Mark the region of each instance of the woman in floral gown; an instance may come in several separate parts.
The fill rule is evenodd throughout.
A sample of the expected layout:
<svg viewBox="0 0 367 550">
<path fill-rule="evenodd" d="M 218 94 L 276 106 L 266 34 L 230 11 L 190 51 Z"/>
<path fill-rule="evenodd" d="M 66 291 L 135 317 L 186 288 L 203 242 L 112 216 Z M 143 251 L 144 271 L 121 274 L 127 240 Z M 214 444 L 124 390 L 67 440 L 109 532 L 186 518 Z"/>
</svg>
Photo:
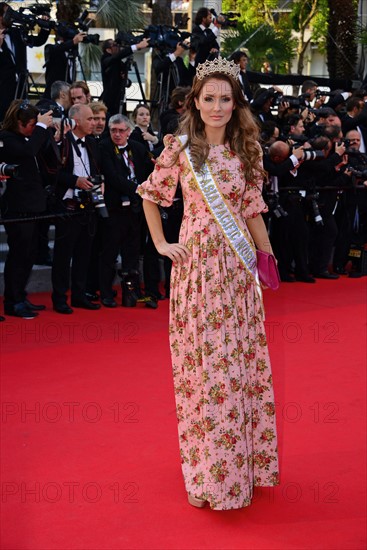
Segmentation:
<svg viewBox="0 0 367 550">
<path fill-rule="evenodd" d="M 201 507 L 207 502 L 216 510 L 236 509 L 250 505 L 254 486 L 272 486 L 278 484 L 278 468 L 274 401 L 271 371 L 263 322 L 263 309 L 260 290 L 253 276 L 234 251 L 212 213 L 198 184 L 198 175 L 205 162 L 220 189 L 222 196 L 251 245 L 267 252 L 272 252 L 261 213 L 267 210 L 261 195 L 261 150 L 257 143 L 257 129 L 241 91 L 233 67 L 224 59 L 218 65 L 208 61 L 200 66 L 187 102 L 187 113 L 180 129 L 187 137 L 166 136 L 164 149 L 150 178 L 137 191 L 143 198 L 144 209 L 153 240 L 159 253 L 173 259 L 170 300 L 170 337 L 182 470 L 190 504 Z M 181 184 L 185 207 L 179 243 L 167 243 L 163 235 L 158 206 L 171 206 L 178 180 Z"/>
</svg>

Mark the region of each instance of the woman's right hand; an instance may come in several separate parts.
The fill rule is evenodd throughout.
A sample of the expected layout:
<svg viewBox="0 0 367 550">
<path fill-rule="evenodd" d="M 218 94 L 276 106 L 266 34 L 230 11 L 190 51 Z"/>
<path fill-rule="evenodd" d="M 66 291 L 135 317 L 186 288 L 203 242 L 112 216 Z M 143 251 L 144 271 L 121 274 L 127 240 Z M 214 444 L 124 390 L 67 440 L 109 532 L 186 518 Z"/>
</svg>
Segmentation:
<svg viewBox="0 0 367 550">
<path fill-rule="evenodd" d="M 156 246 L 158 253 L 162 255 L 170 258 L 174 263 L 181 264 L 185 263 L 188 259 L 191 253 L 187 247 L 179 243 L 168 243 L 166 241 Z"/>
<path fill-rule="evenodd" d="M 41 114 L 42 113 L 38 114 L 37 118 L 37 122 L 43 123 L 44 124 L 48 127 L 49 127 L 53 124 L 52 111 L 53 110 L 50 110 L 45 113 Z"/>
</svg>

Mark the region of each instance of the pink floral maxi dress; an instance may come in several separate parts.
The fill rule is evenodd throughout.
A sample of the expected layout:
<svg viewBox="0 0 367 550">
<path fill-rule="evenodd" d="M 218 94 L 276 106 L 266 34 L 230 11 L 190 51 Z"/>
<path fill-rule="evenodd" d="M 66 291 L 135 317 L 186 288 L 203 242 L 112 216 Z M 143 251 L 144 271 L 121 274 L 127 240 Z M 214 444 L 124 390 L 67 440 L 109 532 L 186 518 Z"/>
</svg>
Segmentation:
<svg viewBox="0 0 367 550">
<path fill-rule="evenodd" d="M 171 277 L 170 318 L 170 338 L 182 468 L 187 492 L 198 498 L 208 500 L 213 509 L 222 510 L 240 508 L 250 505 L 254 486 L 272 486 L 278 484 L 278 469 L 275 412 L 271 371 L 263 320 L 262 303 L 255 285 L 230 246 L 206 205 L 188 165 L 185 153 L 181 152 L 175 164 L 168 168 L 157 166 L 147 181 L 141 185 L 138 192 L 144 198 L 163 206 L 171 206 L 178 181 L 181 182 L 185 208 L 179 239 L 191 252 L 188 263 L 173 266 Z M 226 201 L 247 234 L 246 218 L 254 217 L 266 210 L 259 187 L 245 182 L 238 158 L 225 146 L 210 147 L 208 163 Z M 171 164 L 173 155 L 180 146 L 175 137 L 167 136 L 160 162 L 164 167 Z"/>
</svg>

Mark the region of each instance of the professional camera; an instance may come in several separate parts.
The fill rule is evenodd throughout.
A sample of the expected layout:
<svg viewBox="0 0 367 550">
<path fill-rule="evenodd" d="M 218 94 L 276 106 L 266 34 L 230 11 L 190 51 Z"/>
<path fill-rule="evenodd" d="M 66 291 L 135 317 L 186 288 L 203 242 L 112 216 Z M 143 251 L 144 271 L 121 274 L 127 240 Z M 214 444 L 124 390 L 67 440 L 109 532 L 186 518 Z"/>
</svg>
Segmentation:
<svg viewBox="0 0 367 550">
<path fill-rule="evenodd" d="M 238 21 L 236 18 L 240 17 L 240 13 L 231 12 L 227 12 L 225 13 L 220 13 L 220 16 L 224 19 L 222 20 L 224 21 L 220 22 L 222 28 L 234 27 L 235 29 L 237 26 Z M 210 9 L 210 11 L 216 20 L 217 18 L 218 20 L 218 16 L 215 10 L 216 9 Z"/>
<path fill-rule="evenodd" d="M 40 16 L 50 16 L 50 6 L 41 4 L 37 5 L 26 7 L 20 7 L 18 12 L 9 6 L 6 11 L 3 17 L 3 21 L 6 27 L 20 27 L 22 31 L 26 33 L 34 29 L 37 24 L 39 27 L 49 30 L 56 24 L 50 20 L 41 19 Z M 31 12 L 30 14 L 24 13 L 25 9 Z"/>
<path fill-rule="evenodd" d="M 17 170 L 19 166 L 20 165 L 8 164 L 7 164 L 3 162 L 1 163 L 0 164 L 0 176 L 7 177 L 12 177 L 17 176 Z"/>
<path fill-rule="evenodd" d="M 52 125 L 53 127 L 58 126 L 62 127 L 66 125 L 70 126 L 72 130 L 73 129 L 75 128 L 76 124 L 75 120 L 67 117 L 63 116 L 63 111 L 57 106 L 52 109 L 52 117 L 53 121 Z M 39 108 L 40 114 L 45 114 L 51 109 L 45 108 Z"/>
<path fill-rule="evenodd" d="M 279 194 L 272 191 L 268 191 L 270 192 L 267 192 L 266 201 L 268 205 L 271 214 L 272 214 L 277 218 L 286 217 L 289 215 L 288 214 L 279 203 Z"/>
<path fill-rule="evenodd" d="M 352 174 L 356 179 L 367 180 L 367 167 L 365 166 L 351 167 L 353 166 L 348 165 L 347 167 L 346 165 L 346 170 L 350 171 Z"/>
<path fill-rule="evenodd" d="M 302 160 L 305 161 L 321 159 L 325 159 L 325 155 L 324 155 L 323 151 L 310 149 L 311 148 L 309 148 L 302 150 L 304 151 L 303 158 Z"/>
<path fill-rule="evenodd" d="M 81 203 L 81 207 L 84 208 L 92 204 L 102 218 L 108 218 L 109 216 L 107 208 L 105 204 L 103 195 L 100 190 L 101 185 L 104 181 L 103 175 L 95 175 L 97 176 L 87 178 L 93 184 L 93 188 L 89 190 L 78 190 L 78 197 Z"/>
<path fill-rule="evenodd" d="M 312 210 L 313 216 L 314 221 L 316 225 L 321 226 L 325 225 L 324 224 L 323 219 L 321 215 L 319 210 L 319 206 L 317 201 L 319 197 L 319 193 L 315 192 L 310 194 L 306 196 L 306 200 L 310 202 Z"/>
<path fill-rule="evenodd" d="M 191 33 L 185 31 L 181 31 L 176 27 L 172 27 L 164 25 L 150 25 L 144 29 L 143 34 L 135 35 L 134 34 L 121 31 L 116 35 L 115 42 L 121 46 L 129 46 L 137 44 L 145 38 L 149 39 L 149 47 L 156 48 L 163 52 L 167 52 L 168 53 L 174 51 L 179 42 L 183 48 L 188 49 L 190 46 L 190 41 L 192 37 Z"/>
<path fill-rule="evenodd" d="M 76 26 L 71 26 L 62 21 L 56 25 L 56 34 L 65 40 L 71 40 L 80 32 L 87 32 L 88 27 L 85 23 L 80 23 L 78 18 Z M 99 45 L 100 38 L 100 34 L 88 34 L 83 38 L 82 42 L 86 44 L 89 43 L 96 45 Z"/>
</svg>

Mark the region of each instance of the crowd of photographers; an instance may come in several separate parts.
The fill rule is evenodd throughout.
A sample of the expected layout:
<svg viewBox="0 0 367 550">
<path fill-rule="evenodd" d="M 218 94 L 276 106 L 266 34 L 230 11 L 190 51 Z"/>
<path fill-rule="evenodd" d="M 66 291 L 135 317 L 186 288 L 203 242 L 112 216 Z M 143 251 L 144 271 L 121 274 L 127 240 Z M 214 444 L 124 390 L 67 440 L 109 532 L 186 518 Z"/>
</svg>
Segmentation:
<svg viewBox="0 0 367 550">
<path fill-rule="evenodd" d="M 17 100 L 12 101 L 1 91 L 2 107 L 6 107 L 0 137 L 0 175 L 7 175 L 7 185 L 1 201 L 1 210 L 8 239 L 9 251 L 5 265 L 4 309 L 6 314 L 32 320 L 45 307 L 33 304 L 27 299 L 26 285 L 35 260 L 52 265 L 53 310 L 62 314 L 73 314 L 73 307 L 93 310 L 118 307 L 113 283 L 116 275 L 116 258 L 121 255 L 122 306 L 131 307 L 140 302 L 154 309 L 161 298 L 159 257 L 149 236 L 136 188 L 148 177 L 162 148 L 162 136 L 176 131 L 197 63 L 219 55 L 218 30 L 224 21 L 204 7 L 197 12 L 191 43 L 178 42 L 175 33 L 169 52 L 156 47 L 152 66 L 160 80 L 160 127 L 158 133 L 152 130 L 148 105 L 138 105 L 130 121 L 124 114 L 122 102 L 127 82 L 126 58 L 149 46 L 154 35 L 136 38 L 132 44 L 121 34 L 103 43 L 101 65 L 104 88 L 101 101 L 93 101 L 87 83 L 75 80 L 75 60 L 79 43 L 85 40 L 86 32 L 80 29 L 69 36 L 62 25 L 57 27 L 55 45 L 46 45 L 46 87 L 44 96 L 35 106 L 23 99 L 17 86 L 20 77 L 14 60 L 18 54 L 15 47 L 18 28 L 8 28 L 4 18 L 8 4 L 0 3 L 0 76 L 4 67 L 12 71 Z M 367 120 L 367 89 L 323 94 L 313 80 L 305 81 L 298 96 L 287 96 L 277 87 L 262 89 L 249 83 L 246 72 L 247 54 L 238 50 L 230 58 L 240 66 L 240 85 L 260 126 L 265 168 L 269 176 L 264 183 L 264 197 L 269 207 L 266 217 L 270 238 L 277 257 L 282 281 L 314 283 L 317 278 L 336 279 L 345 272 L 351 244 L 364 244 L 367 240 Z M 179 188 L 173 206 L 160 212 L 168 240 L 177 240 L 183 209 L 182 195 Z M 48 245 L 49 220 L 42 215 L 51 212 L 55 226 L 55 241 L 52 259 Z M 145 292 L 141 291 L 139 258 L 142 254 Z M 169 292 L 170 261 L 165 263 L 167 296 Z M 38 38 L 44 40 L 45 30 L 41 28 Z M 70 286 L 71 303 L 66 302 Z"/>
</svg>

